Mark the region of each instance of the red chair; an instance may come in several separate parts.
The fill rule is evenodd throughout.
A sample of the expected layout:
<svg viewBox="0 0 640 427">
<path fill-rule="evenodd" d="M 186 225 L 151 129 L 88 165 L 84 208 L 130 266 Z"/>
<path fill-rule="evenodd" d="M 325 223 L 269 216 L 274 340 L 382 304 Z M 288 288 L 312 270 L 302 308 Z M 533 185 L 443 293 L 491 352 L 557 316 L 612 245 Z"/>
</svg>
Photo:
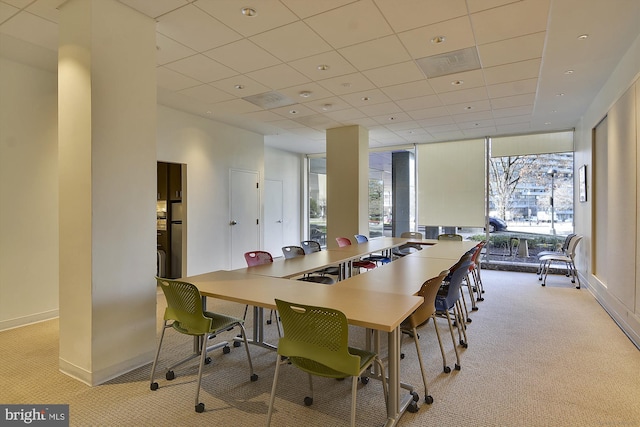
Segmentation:
<svg viewBox="0 0 640 427">
<path fill-rule="evenodd" d="M 243 255 L 249 268 L 250 267 L 271 263 L 273 262 L 272 256 L 269 252 L 265 251 L 261 251 L 253 251 L 247 252 Z M 271 324 L 275 310 L 271 310 L 267 324 Z M 276 315 L 276 323 L 279 337 L 281 334 L 277 313 Z M 243 320 L 246 320 L 248 305 L 246 305 L 244 313 Z"/>
<path fill-rule="evenodd" d="M 376 267 L 376 264 L 370 261 L 355 261 L 352 263 L 353 267 L 359 268 L 363 268 L 367 270 L 368 270 L 372 269 Z M 351 246 L 351 240 L 345 237 L 337 237 L 336 240 L 338 244 L 339 247 Z"/>
</svg>

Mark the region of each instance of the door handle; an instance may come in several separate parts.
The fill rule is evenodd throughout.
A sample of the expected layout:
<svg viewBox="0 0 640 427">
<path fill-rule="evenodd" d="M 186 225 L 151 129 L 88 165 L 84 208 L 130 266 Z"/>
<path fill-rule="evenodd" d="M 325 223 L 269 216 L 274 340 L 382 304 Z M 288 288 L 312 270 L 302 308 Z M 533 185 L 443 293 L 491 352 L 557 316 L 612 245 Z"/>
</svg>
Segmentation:
<svg viewBox="0 0 640 427">
<path fill-rule="evenodd" d="M 277 223 L 283 223 L 283 221 L 282 220 L 278 220 Z"/>
<path fill-rule="evenodd" d="M 232 225 L 237 225 L 237 222 L 235 220 L 231 220 L 233 221 L 230 221 L 230 225 L 234 226 Z"/>
</svg>

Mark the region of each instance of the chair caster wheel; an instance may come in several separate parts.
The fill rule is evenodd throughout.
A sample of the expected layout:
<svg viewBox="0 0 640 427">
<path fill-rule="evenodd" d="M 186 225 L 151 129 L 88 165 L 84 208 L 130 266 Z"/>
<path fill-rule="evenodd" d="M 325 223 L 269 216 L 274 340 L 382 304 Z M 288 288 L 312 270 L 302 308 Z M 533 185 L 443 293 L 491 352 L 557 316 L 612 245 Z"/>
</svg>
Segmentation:
<svg viewBox="0 0 640 427">
<path fill-rule="evenodd" d="M 461 346 L 466 349 L 467 347 L 468 349 L 468 344 L 466 342 L 462 342 L 464 343 L 461 343 Z"/>
<path fill-rule="evenodd" d="M 174 371 L 167 371 L 166 376 L 165 376 L 167 380 L 171 381 L 171 380 L 175 379 L 175 375 Z"/>
<path fill-rule="evenodd" d="M 229 346 L 224 346 L 223 349 L 223 354 L 229 354 L 231 350 Z"/>
<path fill-rule="evenodd" d="M 411 402 L 407 407 L 407 411 L 411 413 L 417 413 L 419 409 L 419 408 L 415 402 Z"/>
<path fill-rule="evenodd" d="M 543 287 L 547 285 L 544 283 L 542 283 L 541 286 L 543 286 Z"/>
<path fill-rule="evenodd" d="M 273 323 L 272 322 L 271 320 L 267 320 L 266 323 L 267 324 L 269 325 Z"/>
<path fill-rule="evenodd" d="M 212 361 L 211 357 L 206 357 L 204 361 L 204 364 L 210 364 Z"/>
<path fill-rule="evenodd" d="M 241 342 L 237 341 L 234 341 L 233 344 L 234 347 L 239 347 L 241 346 Z"/>
<path fill-rule="evenodd" d="M 158 387 L 159 387 L 157 382 L 152 382 L 150 386 L 150 390 L 154 391 L 158 389 Z"/>
<path fill-rule="evenodd" d="M 461 371 L 461 367 L 460 365 L 456 363 L 455 366 L 455 368 L 454 369 L 459 371 L 460 369 Z"/>
<path fill-rule="evenodd" d="M 404 359 L 405 358 L 405 354 L 403 353 L 401 353 L 400 356 L 401 359 Z"/>
<path fill-rule="evenodd" d="M 200 413 L 204 412 L 205 406 L 203 403 L 198 403 L 195 407 L 195 411 L 198 413 Z"/>
<path fill-rule="evenodd" d="M 471 323 L 472 321 L 472 319 L 471 318 L 467 318 L 466 321 L 467 323 Z"/>
<path fill-rule="evenodd" d="M 451 372 L 451 368 L 448 366 L 444 366 L 443 370 L 445 374 L 446 373 L 450 373 Z"/>
<path fill-rule="evenodd" d="M 484 298 L 478 298 L 478 301 L 484 301 Z"/>
<path fill-rule="evenodd" d="M 304 398 L 304 404 L 307 406 L 311 406 L 313 402 L 313 398 L 308 396 Z"/>
<path fill-rule="evenodd" d="M 472 311 L 477 311 L 480 309 L 478 307 L 474 307 L 473 306 Z"/>
<path fill-rule="evenodd" d="M 363 377 L 360 377 L 360 380 L 363 385 L 365 385 L 369 383 L 370 378 L 365 376 L 361 376 Z"/>
<path fill-rule="evenodd" d="M 258 380 L 258 375 L 254 373 L 250 377 L 250 381 L 253 382 L 254 382 Z"/>
<path fill-rule="evenodd" d="M 426 396 L 425 397 L 425 403 L 428 404 L 432 404 L 434 400 L 433 400 L 432 396 L 428 395 Z"/>
</svg>

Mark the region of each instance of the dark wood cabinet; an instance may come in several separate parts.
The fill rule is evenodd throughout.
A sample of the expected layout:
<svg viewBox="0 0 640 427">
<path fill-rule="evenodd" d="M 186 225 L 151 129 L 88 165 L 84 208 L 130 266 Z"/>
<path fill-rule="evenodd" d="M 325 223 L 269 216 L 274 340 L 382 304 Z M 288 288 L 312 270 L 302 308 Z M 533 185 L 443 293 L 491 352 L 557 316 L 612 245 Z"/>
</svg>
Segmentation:
<svg viewBox="0 0 640 427">
<path fill-rule="evenodd" d="M 169 200 L 173 201 L 177 201 L 182 199 L 182 164 L 172 164 L 168 164 L 168 196 Z"/>
<path fill-rule="evenodd" d="M 157 169 L 158 225 L 157 229 L 158 273 L 167 278 L 175 278 L 181 276 L 182 244 L 182 218 L 181 214 L 182 202 L 182 165 L 173 163 L 157 162 Z"/>
</svg>

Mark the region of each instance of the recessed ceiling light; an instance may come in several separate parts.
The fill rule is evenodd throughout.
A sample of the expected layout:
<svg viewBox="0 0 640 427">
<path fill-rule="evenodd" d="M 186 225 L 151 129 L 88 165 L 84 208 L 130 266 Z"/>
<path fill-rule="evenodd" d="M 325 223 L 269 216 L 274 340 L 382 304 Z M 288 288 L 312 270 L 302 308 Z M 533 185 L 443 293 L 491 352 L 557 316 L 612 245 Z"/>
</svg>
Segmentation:
<svg viewBox="0 0 640 427">
<path fill-rule="evenodd" d="M 574 73 L 574 70 L 568 69 L 570 70 L 566 70 L 564 73 L 564 74 L 569 75 Z"/>
<path fill-rule="evenodd" d="M 551 122 L 546 122 L 543 124 L 547 125 L 551 125 Z"/>
<path fill-rule="evenodd" d="M 212 114 L 212 111 L 206 111 L 206 114 Z"/>
<path fill-rule="evenodd" d="M 299 97 L 300 96 L 304 98 L 307 98 L 311 96 L 311 92 L 309 91 L 302 91 L 299 93 Z"/>
<path fill-rule="evenodd" d="M 566 95 L 563 93 L 557 93 L 556 96 L 560 97 Z"/>
<path fill-rule="evenodd" d="M 553 109 L 555 110 L 551 110 L 551 113 L 557 113 L 557 110 Z"/>
<path fill-rule="evenodd" d="M 317 66 L 317 69 L 321 71 L 325 71 L 329 69 L 330 67 L 331 66 L 324 64 L 322 64 Z"/>
<path fill-rule="evenodd" d="M 396 118 L 392 116 L 387 119 L 391 121 L 392 121 L 396 119 Z"/>
<path fill-rule="evenodd" d="M 241 84 L 236 84 L 234 87 L 234 88 L 239 90 L 244 89 L 245 86 Z"/>
<path fill-rule="evenodd" d="M 342 87 L 347 88 L 351 87 L 351 83 L 347 82 L 341 84 Z"/>
<path fill-rule="evenodd" d="M 249 7 L 245 7 L 241 9 L 241 13 L 245 16 L 249 17 L 253 17 L 257 15 L 257 11 L 254 9 Z"/>
<path fill-rule="evenodd" d="M 363 101 L 368 101 L 371 99 L 367 96 L 365 96 L 360 99 Z"/>
<path fill-rule="evenodd" d="M 446 38 L 445 36 L 436 36 L 431 39 L 431 43 L 438 44 L 445 42 Z"/>
<path fill-rule="evenodd" d="M 332 108 L 332 104 L 325 104 L 322 106 L 322 110 L 325 111 L 327 111 L 331 109 Z"/>
<path fill-rule="evenodd" d="M 450 83 L 453 85 L 462 85 L 464 83 L 463 80 L 455 80 Z"/>
<path fill-rule="evenodd" d="M 298 111 L 294 109 L 295 110 L 290 110 L 289 113 L 292 114 L 297 114 L 298 112 Z"/>
<path fill-rule="evenodd" d="M 470 110 L 474 108 L 473 106 L 467 106 L 463 108 L 466 110 Z"/>
<path fill-rule="evenodd" d="M 587 39 L 590 36 L 587 34 L 581 34 L 583 35 L 579 35 L 577 38 L 581 40 Z"/>
</svg>

